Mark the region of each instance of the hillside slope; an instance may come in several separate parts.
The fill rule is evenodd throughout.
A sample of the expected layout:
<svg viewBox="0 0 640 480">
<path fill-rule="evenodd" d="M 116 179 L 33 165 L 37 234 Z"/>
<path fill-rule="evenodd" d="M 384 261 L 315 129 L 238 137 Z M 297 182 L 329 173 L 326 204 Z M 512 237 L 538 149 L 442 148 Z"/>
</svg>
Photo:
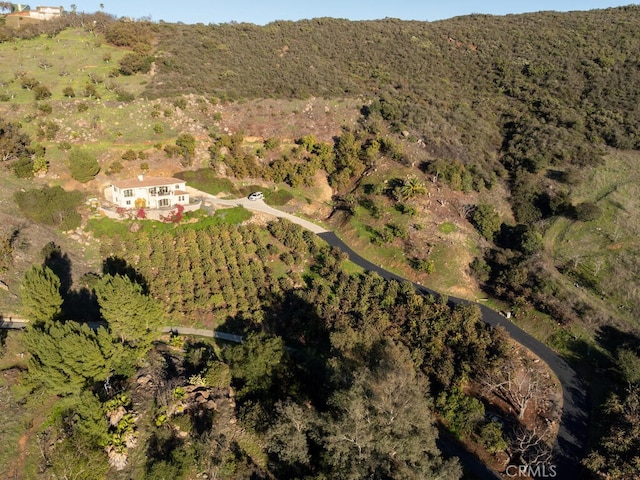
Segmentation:
<svg viewBox="0 0 640 480">
<path fill-rule="evenodd" d="M 640 158 L 640 36 L 640 6 L 587 12 L 543 13 L 499 17 L 476 15 L 431 23 L 394 20 L 355 22 L 325 18 L 260 26 L 244 24 L 194 25 L 119 21 L 106 15 L 68 17 L 34 30 L 11 33 L 0 27 L 0 62 L 11 67 L 0 72 L 0 146 L 10 180 L 4 182 L 0 212 L 7 226 L 2 232 L 3 266 L 0 300 L 14 310 L 21 308 L 18 295 L 22 274 L 50 238 L 70 252 L 80 274 L 101 269 L 99 247 L 81 227 L 71 232 L 34 224 L 18 213 L 13 194 L 46 185 L 57 185 L 98 198 L 111 181 L 143 174 L 166 176 L 186 171 L 200 188 L 234 196 L 261 188 L 283 208 L 325 222 L 372 262 L 440 291 L 474 300 L 485 299 L 567 358 L 587 380 L 615 372 L 593 391 L 594 412 L 612 391 L 624 400 L 635 381 L 634 364 L 620 359 L 640 356 L 638 273 L 637 163 Z M 76 148 L 96 158 L 101 171 L 85 184 L 71 178 L 69 159 Z M 30 144 L 13 151 L 8 125 L 29 136 Z M 610 426 L 603 422 L 592 434 L 594 445 Z M 96 212 L 86 205 L 80 207 L 83 223 Z M 180 150 L 185 140 L 192 140 L 193 151 Z M 590 467 L 603 471 L 595 459 Z"/>
</svg>

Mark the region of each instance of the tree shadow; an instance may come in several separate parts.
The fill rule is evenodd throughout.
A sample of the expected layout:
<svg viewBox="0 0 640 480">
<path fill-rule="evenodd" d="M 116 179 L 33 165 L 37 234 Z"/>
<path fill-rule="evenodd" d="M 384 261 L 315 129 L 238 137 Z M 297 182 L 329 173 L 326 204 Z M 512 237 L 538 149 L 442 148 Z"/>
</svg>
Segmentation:
<svg viewBox="0 0 640 480">
<path fill-rule="evenodd" d="M 68 255 L 62 251 L 60 247 L 53 241 L 46 244 L 41 251 L 44 258 L 43 265 L 51 269 L 57 276 L 60 280 L 61 284 L 60 289 L 60 294 L 64 297 L 70 289 L 72 285 L 72 262 Z"/>
<path fill-rule="evenodd" d="M 148 282 L 144 276 L 142 275 L 124 259 L 120 257 L 110 256 L 103 261 L 103 274 L 112 276 L 119 275 L 128 277 L 133 282 L 139 284 L 142 288 L 144 294 L 149 294 Z"/>
<path fill-rule="evenodd" d="M 50 242 L 42 248 L 42 254 L 44 258 L 43 265 L 51 269 L 60 280 L 60 293 L 63 299 L 62 309 L 64 318 L 68 320 L 72 320 L 80 322 L 88 322 L 100 320 L 99 305 L 90 285 L 86 284 L 88 276 L 83 277 L 84 284 L 77 289 L 73 289 L 72 262 L 68 254 L 62 251 L 61 247 L 53 242 Z"/>
<path fill-rule="evenodd" d="M 100 320 L 100 308 L 96 297 L 92 290 L 86 287 L 83 287 L 78 290 L 69 290 L 64 297 L 62 308 L 65 318 L 71 320 L 82 322 L 92 322 Z"/>
<path fill-rule="evenodd" d="M 146 467 L 147 473 L 151 472 L 154 464 L 158 462 L 164 462 L 171 464 L 172 457 L 174 452 L 178 452 L 182 447 L 185 442 L 181 439 L 177 438 L 170 430 L 155 430 L 149 439 L 148 445 L 146 453 L 147 459 Z"/>
<path fill-rule="evenodd" d="M 612 325 L 604 325 L 599 328 L 596 333 L 596 340 L 600 346 L 602 346 L 614 359 L 620 349 L 628 349 L 640 354 L 640 336 L 632 332 L 627 331 L 623 331 Z"/>
<path fill-rule="evenodd" d="M 190 415 L 193 427 L 197 435 L 201 436 L 212 430 L 213 425 L 213 420 L 214 414 L 211 410 L 204 408 L 198 408 L 190 411 Z"/>
<path fill-rule="evenodd" d="M 228 333 L 245 336 L 252 332 L 263 332 L 270 335 L 282 338 L 292 361 L 290 365 L 296 372 L 291 378 L 296 378 L 298 383 L 294 389 L 301 398 L 311 399 L 317 405 L 325 405 L 332 390 L 329 386 L 331 368 L 328 363 L 331 342 L 327 323 L 316 313 L 314 305 L 297 290 L 287 290 L 265 302 L 259 321 L 250 314 L 241 314 L 229 317 L 215 330 Z"/>
<path fill-rule="evenodd" d="M 3 350 L 6 344 L 6 340 L 8 335 L 8 329 L 2 328 L 1 328 L 4 322 L 4 318 L 0 315 L 0 351 Z"/>
</svg>

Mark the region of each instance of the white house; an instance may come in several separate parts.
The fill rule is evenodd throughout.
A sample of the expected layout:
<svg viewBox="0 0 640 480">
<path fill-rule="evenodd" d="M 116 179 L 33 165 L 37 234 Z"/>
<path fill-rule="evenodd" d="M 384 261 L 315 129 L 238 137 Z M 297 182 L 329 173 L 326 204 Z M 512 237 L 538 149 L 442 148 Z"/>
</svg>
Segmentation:
<svg viewBox="0 0 640 480">
<path fill-rule="evenodd" d="M 118 181 L 114 181 L 111 186 L 111 201 L 120 207 L 127 209 L 140 208 L 148 208 L 152 209 L 163 208 L 171 208 L 177 205 L 189 205 L 189 195 L 186 189 L 186 181 L 175 178 L 170 178 L 152 177 L 146 178 L 141 175 L 136 179 L 130 179 Z"/>
<path fill-rule="evenodd" d="M 43 20 L 49 20 L 58 17 L 62 15 L 62 7 L 56 6 L 37 6 L 35 11 L 32 10 L 29 15 L 33 18 L 37 18 Z"/>
<path fill-rule="evenodd" d="M 19 28 L 24 25 L 37 23 L 60 17 L 63 11 L 62 7 L 54 6 L 37 6 L 35 10 L 31 10 L 29 6 L 27 5 L 14 4 L 14 12 L 6 16 L 5 22 L 6 26 L 14 28 Z"/>
</svg>

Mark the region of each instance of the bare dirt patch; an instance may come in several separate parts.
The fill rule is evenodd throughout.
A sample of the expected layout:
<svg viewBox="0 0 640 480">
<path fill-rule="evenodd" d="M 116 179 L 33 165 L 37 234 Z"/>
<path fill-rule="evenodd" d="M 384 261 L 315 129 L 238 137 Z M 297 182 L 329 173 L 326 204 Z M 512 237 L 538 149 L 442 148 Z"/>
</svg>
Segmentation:
<svg viewBox="0 0 640 480">
<path fill-rule="evenodd" d="M 277 138 L 284 142 L 291 141 L 313 133 L 319 141 L 331 142 L 334 136 L 339 135 L 342 125 L 353 125 L 359 114 L 363 101 L 356 99 L 327 99 L 311 98 L 306 100 L 283 100 L 269 99 L 227 104 L 220 104 L 213 107 L 214 112 L 220 115 L 220 120 L 216 122 L 217 128 L 223 133 L 241 133 L 246 136 L 262 141 L 272 137 Z"/>
</svg>

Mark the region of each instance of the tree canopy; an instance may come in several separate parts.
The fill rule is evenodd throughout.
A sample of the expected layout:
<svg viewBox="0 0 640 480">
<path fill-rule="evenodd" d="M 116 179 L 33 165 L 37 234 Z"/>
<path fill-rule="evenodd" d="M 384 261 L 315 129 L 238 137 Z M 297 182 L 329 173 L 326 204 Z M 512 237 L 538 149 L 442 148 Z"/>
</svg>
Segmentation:
<svg viewBox="0 0 640 480">
<path fill-rule="evenodd" d="M 107 274 L 95 285 L 95 291 L 100 307 L 100 313 L 107 323 L 110 333 L 122 342 L 141 349 L 143 354 L 150 347 L 150 343 L 157 334 L 157 328 L 162 324 L 164 315 L 162 309 L 155 300 L 144 293 L 141 284 L 132 281 L 129 277 L 117 274 L 113 275 Z"/>
<path fill-rule="evenodd" d="M 85 149 L 79 148 L 73 148 L 69 153 L 69 158 L 68 162 L 71 175 L 74 179 L 82 183 L 85 183 L 91 180 L 97 175 L 100 170 L 100 166 L 94 155 Z"/>
<path fill-rule="evenodd" d="M 30 320 L 34 322 L 44 322 L 59 319 L 62 312 L 62 307 L 63 299 L 60 291 L 61 285 L 60 279 L 48 266 L 43 266 L 33 265 L 30 269 L 25 272 L 21 286 L 21 297 L 24 315 Z"/>
<path fill-rule="evenodd" d="M 75 322 L 49 322 L 29 324 L 24 339 L 24 343 L 30 355 L 29 362 L 29 379 L 33 384 L 46 386 L 51 393 L 62 395 L 78 394 L 84 389 L 91 386 L 95 382 L 104 381 L 112 375 L 116 363 L 121 361 L 122 350 L 113 344 L 111 336 L 106 329 L 100 328 L 96 331 L 91 330 L 86 324 L 81 325 Z"/>
</svg>

